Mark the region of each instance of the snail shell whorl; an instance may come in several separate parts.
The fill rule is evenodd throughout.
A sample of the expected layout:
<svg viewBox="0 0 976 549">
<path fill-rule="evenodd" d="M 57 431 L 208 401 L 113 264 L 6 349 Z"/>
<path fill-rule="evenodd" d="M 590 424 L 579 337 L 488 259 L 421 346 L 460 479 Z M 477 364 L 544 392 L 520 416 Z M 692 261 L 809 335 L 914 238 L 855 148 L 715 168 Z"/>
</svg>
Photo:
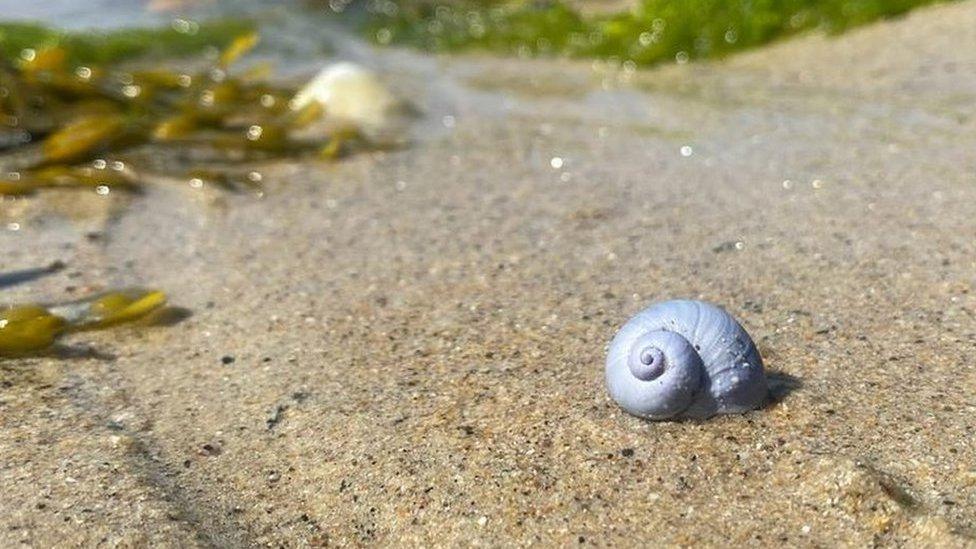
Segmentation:
<svg viewBox="0 0 976 549">
<path fill-rule="evenodd" d="M 761 358 L 752 340 L 734 318 L 719 307 L 699 301 L 676 300 L 656 304 L 637 314 L 622 327 L 611 343 L 606 364 L 606 380 L 609 392 L 616 402 L 629 413 L 650 419 L 664 419 L 681 417 L 704 418 L 719 413 L 737 413 L 757 408 L 768 394 Z"/>
</svg>

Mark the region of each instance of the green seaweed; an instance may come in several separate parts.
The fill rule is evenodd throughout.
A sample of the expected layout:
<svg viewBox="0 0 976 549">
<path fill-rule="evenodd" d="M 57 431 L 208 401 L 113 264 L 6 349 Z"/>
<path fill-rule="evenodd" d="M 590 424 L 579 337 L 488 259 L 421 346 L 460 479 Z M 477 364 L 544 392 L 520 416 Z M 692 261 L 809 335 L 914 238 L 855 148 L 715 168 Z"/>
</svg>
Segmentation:
<svg viewBox="0 0 976 549">
<path fill-rule="evenodd" d="M 88 64 L 103 65 L 136 58 L 157 57 L 180 57 L 198 53 L 212 47 L 225 48 L 238 37 L 255 31 L 255 23 L 245 19 L 224 19 L 199 23 L 178 19 L 171 27 L 159 28 L 134 28 L 106 31 L 68 32 L 33 23 L 0 22 L 0 56 L 8 61 L 17 59 L 26 50 L 36 50 L 59 46 L 67 55 L 67 62 L 71 64 Z"/>
<path fill-rule="evenodd" d="M 154 290 L 130 289 L 106 293 L 86 300 L 57 307 L 36 305 L 17 306 L 0 309 L 0 356 L 20 356 L 34 354 L 50 348 L 63 335 L 84 331 L 99 330 L 122 324 L 131 323 L 145 319 L 162 310 L 166 304 L 167 299 L 164 293 Z"/>
<path fill-rule="evenodd" d="M 720 57 L 805 31 L 815 30 L 836 33 L 883 18 L 901 15 L 913 8 L 945 0 L 639 0 L 631 10 L 617 13 L 585 15 L 559 0 L 495 2 L 468 0 L 444 3 L 423 1 L 398 2 L 391 0 L 374 0 L 367 5 L 368 16 L 364 28 L 373 39 L 383 44 L 402 44 L 428 50 L 453 52 L 474 49 L 521 55 L 557 55 L 604 58 L 640 65 Z"/>
</svg>

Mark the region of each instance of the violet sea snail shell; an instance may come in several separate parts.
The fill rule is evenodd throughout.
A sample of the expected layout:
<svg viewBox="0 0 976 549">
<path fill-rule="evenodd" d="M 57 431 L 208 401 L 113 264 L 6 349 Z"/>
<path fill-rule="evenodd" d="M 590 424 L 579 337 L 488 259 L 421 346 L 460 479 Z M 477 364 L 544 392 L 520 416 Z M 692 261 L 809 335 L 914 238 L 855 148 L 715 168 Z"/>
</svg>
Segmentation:
<svg viewBox="0 0 976 549">
<path fill-rule="evenodd" d="M 609 394 L 625 411 L 639 417 L 656 420 L 687 418 L 705 418 L 718 414 L 740 413 L 759 407 L 767 397 L 768 389 L 761 358 L 753 341 L 737 321 L 723 309 L 705 302 L 689 300 L 673 300 L 655 304 L 635 315 L 620 329 L 611 342 L 606 362 L 605 376 Z"/>
</svg>

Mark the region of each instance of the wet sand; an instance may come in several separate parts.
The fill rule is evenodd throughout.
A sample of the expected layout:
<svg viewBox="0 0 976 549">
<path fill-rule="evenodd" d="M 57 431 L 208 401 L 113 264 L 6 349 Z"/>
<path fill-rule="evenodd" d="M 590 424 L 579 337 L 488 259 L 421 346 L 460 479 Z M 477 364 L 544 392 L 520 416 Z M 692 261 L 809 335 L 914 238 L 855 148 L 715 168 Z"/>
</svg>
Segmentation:
<svg viewBox="0 0 976 549">
<path fill-rule="evenodd" d="M 716 63 L 625 73 L 578 62 L 442 58 L 387 52 L 373 61 L 429 114 L 416 125 L 427 138 L 406 150 L 357 156 L 335 165 L 265 165 L 263 198 L 158 183 L 145 196 L 76 196 L 0 204 L 2 272 L 66 262 L 63 271 L 4 288 L 4 301 L 69 299 L 106 286 L 141 284 L 162 288 L 193 316 L 173 326 L 86 334 L 68 339 L 56 355 L 0 362 L 0 546 L 558 545 L 894 545 L 969 546 L 976 544 L 976 365 L 976 295 L 972 292 L 976 252 L 976 1 L 927 9 L 836 38 L 806 37 Z M 604 348 L 618 326 L 651 301 L 676 297 L 706 298 L 736 314 L 758 343 L 774 382 L 774 402 L 764 410 L 702 422 L 652 423 L 624 415 L 609 399 L 603 385 Z"/>
</svg>

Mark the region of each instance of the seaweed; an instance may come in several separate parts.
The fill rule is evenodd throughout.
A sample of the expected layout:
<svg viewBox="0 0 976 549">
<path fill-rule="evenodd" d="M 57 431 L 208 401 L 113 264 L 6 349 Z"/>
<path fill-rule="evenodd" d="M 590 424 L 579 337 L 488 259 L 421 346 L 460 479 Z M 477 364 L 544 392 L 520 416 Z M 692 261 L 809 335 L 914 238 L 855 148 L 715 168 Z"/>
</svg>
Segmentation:
<svg viewBox="0 0 976 549">
<path fill-rule="evenodd" d="M 102 32 L 95 31 L 67 32 L 34 23 L 0 22 L 0 57 L 10 60 L 18 57 L 26 50 L 42 50 L 57 46 L 66 57 L 65 61 L 71 65 L 106 65 L 136 58 L 164 58 L 181 57 L 199 53 L 209 48 L 225 48 L 238 37 L 255 31 L 255 23 L 247 19 L 225 19 L 200 22 L 178 19 L 170 26 L 162 28 L 131 28 Z"/>
<path fill-rule="evenodd" d="M 143 147 L 152 147 L 153 155 L 189 151 L 200 157 L 206 151 L 210 162 L 188 160 L 186 169 L 207 169 L 215 180 L 227 179 L 231 174 L 221 174 L 223 164 L 289 157 L 333 158 L 348 150 L 350 143 L 361 149 L 369 147 L 362 137 L 344 128 L 329 135 L 310 137 L 300 131 L 323 118 L 326 110 L 319 104 L 291 109 L 295 88 L 268 82 L 269 66 L 257 65 L 237 73 L 233 66 L 260 42 L 256 30 L 227 23 L 214 23 L 224 47 L 204 68 L 195 71 L 164 68 L 130 69 L 116 63 L 120 59 L 147 54 L 151 49 L 137 47 L 135 38 L 153 36 L 163 41 L 162 51 L 199 49 L 201 36 L 212 36 L 212 29 L 194 34 L 176 33 L 188 40 L 177 49 L 170 35 L 174 31 L 129 30 L 106 35 L 63 34 L 34 26 L 0 25 L 0 195 L 30 195 L 44 189 L 93 188 L 103 193 L 109 188 L 138 190 L 152 166 L 121 160 Z M 239 32 L 231 38 L 224 35 L 232 31 Z"/>
<path fill-rule="evenodd" d="M 155 314 L 163 310 L 167 301 L 165 294 L 155 290 L 129 289 L 102 294 L 85 300 L 55 306 L 33 305 L 23 305 L 0 309 L 0 356 L 21 356 L 34 354 L 48 349 L 61 337 L 68 334 L 85 331 L 98 330 L 151 318 Z"/>
<path fill-rule="evenodd" d="M 572 57 L 594 57 L 641 65 L 720 57 L 805 31 L 816 29 L 836 33 L 883 18 L 901 15 L 917 7 L 944 0 L 639 0 L 630 10 L 613 13 L 584 14 L 562 0 L 492 2 L 484 0 L 460 0 L 451 2 L 372 0 L 366 3 L 364 30 L 374 40 L 382 44 L 401 44 L 428 50 L 453 52 L 475 49 L 518 55 L 562 55 Z"/>
</svg>

